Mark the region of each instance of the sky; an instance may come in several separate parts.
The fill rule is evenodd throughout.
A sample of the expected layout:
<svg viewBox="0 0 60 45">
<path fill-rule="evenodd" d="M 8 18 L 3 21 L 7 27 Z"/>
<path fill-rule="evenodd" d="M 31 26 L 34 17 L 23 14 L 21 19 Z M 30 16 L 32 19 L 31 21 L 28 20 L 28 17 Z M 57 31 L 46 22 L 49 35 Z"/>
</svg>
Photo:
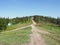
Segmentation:
<svg viewBox="0 0 60 45">
<path fill-rule="evenodd" d="M 53 17 L 57 18 L 55 17 L 60 17 L 60 0 L 0 0 L 0 17 L 11 17 L 9 18 L 19 17 L 28 16 L 39 15 L 46 16 Z"/>
</svg>

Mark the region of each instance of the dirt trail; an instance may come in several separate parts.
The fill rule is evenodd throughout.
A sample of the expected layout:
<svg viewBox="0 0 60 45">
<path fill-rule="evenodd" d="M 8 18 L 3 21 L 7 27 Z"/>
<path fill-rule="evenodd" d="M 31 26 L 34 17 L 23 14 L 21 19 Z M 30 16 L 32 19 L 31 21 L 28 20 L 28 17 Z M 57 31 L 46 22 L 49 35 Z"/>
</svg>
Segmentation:
<svg viewBox="0 0 60 45">
<path fill-rule="evenodd" d="M 31 40 L 30 45 L 46 45 L 45 41 L 44 40 L 41 35 L 37 32 L 37 29 L 32 23 L 31 27 L 32 25 L 32 29 Z"/>
<path fill-rule="evenodd" d="M 45 41 L 44 40 L 40 34 L 41 33 L 46 33 L 47 34 L 49 32 L 42 31 L 35 27 L 35 23 L 36 24 L 32 18 L 32 20 L 33 24 L 31 25 L 32 29 L 31 32 L 32 30 L 32 34 L 30 36 L 30 43 L 28 44 L 22 44 L 25 45 L 46 45 Z M 40 33 L 39 34 L 39 32 L 40 32 Z"/>
<path fill-rule="evenodd" d="M 32 29 L 32 32 L 30 40 L 30 44 L 28 45 L 46 45 L 45 41 L 44 40 L 40 34 L 39 34 L 37 30 L 38 30 L 35 26 L 36 22 L 35 24 L 34 20 L 32 20 L 33 24 L 31 25 Z"/>
<path fill-rule="evenodd" d="M 15 31 L 26 28 L 31 26 L 32 25 L 27 25 L 29 26 L 26 26 L 19 28 L 8 31 L 1 32 L 1 33 L 10 32 Z"/>
<path fill-rule="evenodd" d="M 40 29 L 37 29 L 34 25 L 33 23 L 31 26 L 32 28 L 31 32 L 32 30 L 32 34 L 30 36 L 30 43 L 28 44 L 22 44 L 25 45 L 46 45 L 45 41 L 44 40 L 40 34 L 40 33 L 37 32 L 41 32 L 41 33 L 43 32 L 38 30 Z M 46 32 L 45 31 L 45 33 L 46 33 Z"/>
</svg>

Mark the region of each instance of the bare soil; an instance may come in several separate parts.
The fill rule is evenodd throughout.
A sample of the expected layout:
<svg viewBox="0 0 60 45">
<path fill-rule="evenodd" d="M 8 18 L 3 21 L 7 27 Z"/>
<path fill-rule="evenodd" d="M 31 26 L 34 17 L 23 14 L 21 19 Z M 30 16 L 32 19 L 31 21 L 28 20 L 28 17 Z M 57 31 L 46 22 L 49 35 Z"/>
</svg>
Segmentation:
<svg viewBox="0 0 60 45">
<path fill-rule="evenodd" d="M 31 39 L 29 40 L 31 40 L 29 45 L 46 45 L 45 41 L 44 40 L 40 34 L 39 34 L 37 30 L 38 30 L 32 23 L 31 27 L 32 25 L 32 30 Z"/>
<path fill-rule="evenodd" d="M 31 31 L 32 31 L 32 34 L 30 35 L 30 43 L 29 44 L 24 44 L 24 45 L 46 45 L 46 44 L 43 38 L 42 38 L 42 36 L 40 35 L 40 33 L 45 33 L 48 34 L 49 33 L 38 29 L 35 27 L 36 23 L 34 22 L 34 20 L 32 20 L 33 24 L 31 26 L 32 27 L 32 30 Z M 41 32 L 39 33 L 39 32 Z"/>
</svg>

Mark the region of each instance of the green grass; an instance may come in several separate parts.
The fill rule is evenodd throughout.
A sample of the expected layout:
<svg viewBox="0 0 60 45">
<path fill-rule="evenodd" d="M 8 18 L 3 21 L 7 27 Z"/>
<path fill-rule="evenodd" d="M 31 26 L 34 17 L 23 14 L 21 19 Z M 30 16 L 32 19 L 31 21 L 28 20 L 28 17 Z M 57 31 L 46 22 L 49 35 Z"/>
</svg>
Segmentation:
<svg viewBox="0 0 60 45">
<path fill-rule="evenodd" d="M 60 27 L 57 27 L 57 25 L 49 23 L 45 23 L 43 22 L 39 24 L 41 25 L 36 27 L 39 28 L 41 30 L 47 31 L 51 33 L 52 34 L 48 35 L 44 34 L 43 36 L 48 44 L 49 45 L 60 45 Z"/>
<path fill-rule="evenodd" d="M 41 34 L 43 38 L 44 38 L 46 43 L 48 44 L 46 45 L 60 45 L 60 43 L 56 40 L 55 40 L 51 37 L 47 35 L 43 34 Z"/>
<path fill-rule="evenodd" d="M 23 29 L 10 32 L 5 32 L 0 34 L 0 45 L 18 45 L 26 43 L 30 42 L 29 41 L 30 36 L 29 36 L 31 33 L 31 27 L 28 27 Z"/>
<path fill-rule="evenodd" d="M 43 30 L 45 30 L 53 34 L 59 35 L 60 37 L 60 27 L 57 27 L 56 25 L 49 23 L 40 23 L 40 26 L 37 27 Z"/>
<path fill-rule="evenodd" d="M 24 26 L 26 26 L 32 24 L 32 22 L 28 22 L 24 23 L 20 23 L 10 26 L 9 25 L 5 31 L 10 30 L 17 29 L 15 28 L 20 28 Z"/>
</svg>

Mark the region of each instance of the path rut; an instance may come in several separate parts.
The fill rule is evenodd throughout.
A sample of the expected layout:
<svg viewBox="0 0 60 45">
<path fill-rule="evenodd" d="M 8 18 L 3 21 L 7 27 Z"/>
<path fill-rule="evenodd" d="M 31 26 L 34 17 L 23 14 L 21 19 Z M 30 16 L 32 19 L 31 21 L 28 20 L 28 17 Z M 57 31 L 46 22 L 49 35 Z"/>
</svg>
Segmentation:
<svg viewBox="0 0 60 45">
<path fill-rule="evenodd" d="M 31 27 L 32 25 L 32 30 L 31 39 L 29 40 L 31 40 L 29 45 L 46 45 L 45 41 L 44 40 L 41 35 L 37 32 L 37 29 L 32 23 Z"/>
</svg>

